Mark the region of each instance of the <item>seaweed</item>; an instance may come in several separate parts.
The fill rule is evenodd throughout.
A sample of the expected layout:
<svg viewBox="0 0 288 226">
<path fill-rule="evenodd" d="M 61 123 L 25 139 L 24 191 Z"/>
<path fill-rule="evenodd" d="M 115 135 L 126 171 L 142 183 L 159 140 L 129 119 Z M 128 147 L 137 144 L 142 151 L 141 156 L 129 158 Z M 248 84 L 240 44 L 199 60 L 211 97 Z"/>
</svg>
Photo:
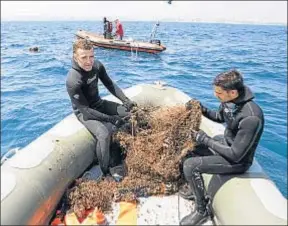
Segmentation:
<svg viewBox="0 0 288 226">
<path fill-rule="evenodd" d="M 111 210 L 111 205 L 113 201 L 131 201 L 136 200 L 140 197 L 147 197 L 153 195 L 170 195 L 176 193 L 180 186 L 184 184 L 183 176 L 181 173 L 181 166 L 184 158 L 193 151 L 195 144 L 190 135 L 192 130 L 199 130 L 201 119 L 201 108 L 200 103 L 196 100 L 190 100 L 191 105 L 191 109 L 187 110 L 184 105 L 180 105 L 169 107 L 157 107 L 150 104 L 134 107 L 131 111 L 131 116 L 128 124 L 119 129 L 113 136 L 113 142 L 118 145 L 118 149 L 125 158 L 124 161 L 127 171 L 127 175 L 121 182 L 116 182 L 110 177 L 104 177 L 100 182 L 88 181 L 81 179 L 68 191 L 68 198 L 70 209 L 75 212 L 78 217 L 82 216 L 85 210 L 96 207 L 100 208 L 103 212 Z"/>
</svg>

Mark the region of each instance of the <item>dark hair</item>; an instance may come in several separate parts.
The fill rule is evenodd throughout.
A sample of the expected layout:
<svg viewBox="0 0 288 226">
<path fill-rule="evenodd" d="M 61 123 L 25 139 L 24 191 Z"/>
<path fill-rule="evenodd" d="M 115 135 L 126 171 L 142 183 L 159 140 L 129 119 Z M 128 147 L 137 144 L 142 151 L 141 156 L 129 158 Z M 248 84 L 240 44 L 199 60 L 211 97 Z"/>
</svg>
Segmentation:
<svg viewBox="0 0 288 226">
<path fill-rule="evenodd" d="M 89 50 L 93 48 L 93 44 L 91 43 L 92 42 L 86 39 L 80 39 L 76 40 L 73 44 L 73 53 L 77 53 L 75 52 L 79 49 Z"/>
<path fill-rule="evenodd" d="M 229 71 L 221 73 L 216 76 L 213 81 L 213 85 L 218 86 L 225 90 L 236 90 L 240 91 L 243 90 L 244 86 L 243 78 L 241 74 L 241 73 L 234 69 Z"/>
</svg>

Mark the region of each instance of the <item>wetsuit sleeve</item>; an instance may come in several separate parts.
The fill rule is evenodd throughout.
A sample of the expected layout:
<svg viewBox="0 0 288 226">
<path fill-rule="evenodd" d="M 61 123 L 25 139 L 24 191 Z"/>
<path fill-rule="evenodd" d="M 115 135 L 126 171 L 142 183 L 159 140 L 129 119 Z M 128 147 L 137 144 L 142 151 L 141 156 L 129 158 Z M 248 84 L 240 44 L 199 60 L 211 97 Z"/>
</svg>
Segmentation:
<svg viewBox="0 0 288 226">
<path fill-rule="evenodd" d="M 222 105 L 220 105 L 218 111 L 208 110 L 210 109 L 205 108 L 205 111 L 202 111 L 203 115 L 209 119 L 216 122 L 221 123 L 225 122 L 224 121 L 223 113 L 223 109 Z"/>
<path fill-rule="evenodd" d="M 213 150 L 232 162 L 239 163 L 247 153 L 253 145 L 255 141 L 255 139 L 259 136 L 260 130 L 262 127 L 262 123 L 260 119 L 258 117 L 254 116 L 249 116 L 240 121 L 239 125 L 239 129 L 233 142 L 231 146 L 226 145 L 222 144 L 218 141 L 213 140 L 212 138 L 208 138 L 208 141 L 206 142 L 207 146 L 213 149 Z"/>
<path fill-rule="evenodd" d="M 104 66 L 102 65 L 104 64 L 100 64 L 99 71 L 99 78 L 103 84 L 112 94 L 123 102 L 128 99 L 123 92 L 111 79 L 108 75 Z"/>
<path fill-rule="evenodd" d="M 111 119 L 111 116 L 102 113 L 94 109 L 90 108 L 88 102 L 83 93 L 81 89 L 81 84 L 79 81 L 72 84 L 67 84 L 67 90 L 69 95 L 72 102 L 83 115 L 83 118 L 86 120 L 91 120 L 108 121 L 108 123 Z"/>
</svg>

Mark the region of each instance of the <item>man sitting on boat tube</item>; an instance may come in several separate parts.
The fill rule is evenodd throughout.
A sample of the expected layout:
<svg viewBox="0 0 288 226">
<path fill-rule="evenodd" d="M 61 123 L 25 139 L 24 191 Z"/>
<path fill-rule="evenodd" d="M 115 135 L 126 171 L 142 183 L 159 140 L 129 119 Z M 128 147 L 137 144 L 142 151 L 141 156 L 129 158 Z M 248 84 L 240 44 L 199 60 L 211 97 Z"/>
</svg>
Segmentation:
<svg viewBox="0 0 288 226">
<path fill-rule="evenodd" d="M 191 157 L 185 160 L 183 166 L 184 175 L 189 185 L 188 189 L 179 190 L 179 194 L 186 199 L 195 199 L 196 210 L 182 219 L 180 225 L 196 225 L 203 224 L 209 217 L 210 208 L 208 204 L 209 200 L 205 196 L 205 190 L 202 173 L 215 174 L 225 174 L 244 173 L 252 164 L 256 149 L 263 131 L 264 123 L 264 116 L 260 107 L 253 101 L 254 97 L 250 89 L 244 85 L 243 78 L 240 72 L 236 70 L 231 70 L 223 73 L 216 76 L 213 82 L 214 88 L 214 95 L 218 98 L 221 103 L 218 111 L 212 111 L 201 105 L 202 114 L 213 121 L 221 123 L 226 123 L 226 128 L 222 139 L 211 138 L 203 130 L 195 131 L 191 131 L 191 137 L 199 144 L 193 152 Z M 187 110 L 191 109 L 191 102 L 187 101 L 186 106 Z"/>
<path fill-rule="evenodd" d="M 78 119 L 92 134 L 97 140 L 96 154 L 103 174 L 105 175 L 109 172 L 110 150 L 110 143 L 112 135 L 116 128 L 121 127 L 125 122 L 124 118 L 129 117 L 129 110 L 137 104 L 130 100 L 116 84 L 111 79 L 107 74 L 104 65 L 98 60 L 94 60 L 94 51 L 93 46 L 90 41 L 83 39 L 75 41 L 73 45 L 73 53 L 72 68 L 69 70 L 66 81 L 66 86 L 72 105 L 73 111 Z M 116 97 L 122 101 L 123 105 L 110 101 L 102 99 L 99 95 L 98 83 L 99 79 L 107 89 Z"/>
</svg>

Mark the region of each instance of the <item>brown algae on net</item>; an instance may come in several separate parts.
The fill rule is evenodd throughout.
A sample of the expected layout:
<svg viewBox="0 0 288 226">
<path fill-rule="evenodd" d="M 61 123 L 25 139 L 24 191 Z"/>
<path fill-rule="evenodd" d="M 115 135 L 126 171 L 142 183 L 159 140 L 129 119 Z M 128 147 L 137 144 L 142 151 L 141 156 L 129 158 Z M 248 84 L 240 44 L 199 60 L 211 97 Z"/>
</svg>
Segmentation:
<svg viewBox="0 0 288 226">
<path fill-rule="evenodd" d="M 75 212 L 78 217 L 82 216 L 85 210 L 97 207 L 103 211 L 107 211 L 111 210 L 111 205 L 113 201 L 133 201 L 140 197 L 145 197 L 153 195 L 168 195 L 176 193 L 178 189 L 184 182 L 180 169 L 181 162 L 186 155 L 194 150 L 194 141 L 190 138 L 191 130 L 199 130 L 201 119 L 201 110 L 200 103 L 196 100 L 190 100 L 192 108 L 186 111 L 184 104 L 170 107 L 156 107 L 150 104 L 134 107 L 131 111 L 130 125 L 119 129 L 119 131 L 113 135 L 113 142 L 117 142 L 120 146 L 125 155 L 124 164 L 127 170 L 127 174 L 121 182 L 116 182 L 107 177 L 98 182 L 89 180 L 78 179 L 74 186 L 68 190 L 68 203 L 70 210 Z"/>
</svg>

